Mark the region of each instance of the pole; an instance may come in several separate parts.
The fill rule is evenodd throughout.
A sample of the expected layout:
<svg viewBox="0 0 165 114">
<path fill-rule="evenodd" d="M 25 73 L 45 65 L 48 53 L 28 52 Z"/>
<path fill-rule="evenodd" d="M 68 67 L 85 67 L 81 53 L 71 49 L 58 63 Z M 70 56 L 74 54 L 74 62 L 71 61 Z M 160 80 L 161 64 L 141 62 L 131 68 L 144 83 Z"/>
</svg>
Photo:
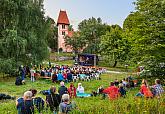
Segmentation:
<svg viewBox="0 0 165 114">
<path fill-rule="evenodd" d="M 96 68 L 96 53 L 94 56 L 94 65 Z"/>
</svg>

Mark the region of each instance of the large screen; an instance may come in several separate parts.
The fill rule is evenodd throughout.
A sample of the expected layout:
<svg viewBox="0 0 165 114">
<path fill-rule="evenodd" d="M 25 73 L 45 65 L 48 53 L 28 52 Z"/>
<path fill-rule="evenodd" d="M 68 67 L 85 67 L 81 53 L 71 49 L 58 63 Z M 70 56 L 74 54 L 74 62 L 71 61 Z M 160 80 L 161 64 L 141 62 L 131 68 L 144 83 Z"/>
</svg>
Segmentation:
<svg viewBox="0 0 165 114">
<path fill-rule="evenodd" d="M 97 64 L 97 56 L 94 54 L 79 54 L 78 57 L 78 61 L 79 65 L 86 66 L 93 66 Z M 95 64 L 95 62 L 96 62 L 96 63 Z"/>
</svg>

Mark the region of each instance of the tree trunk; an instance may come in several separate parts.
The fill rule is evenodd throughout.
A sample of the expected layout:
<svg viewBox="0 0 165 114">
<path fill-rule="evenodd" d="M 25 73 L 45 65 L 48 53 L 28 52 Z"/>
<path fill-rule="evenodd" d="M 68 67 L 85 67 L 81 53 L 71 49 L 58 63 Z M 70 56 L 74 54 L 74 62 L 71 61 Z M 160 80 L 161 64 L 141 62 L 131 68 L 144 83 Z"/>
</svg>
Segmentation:
<svg viewBox="0 0 165 114">
<path fill-rule="evenodd" d="M 114 67 L 116 67 L 117 63 L 117 62 L 116 60 L 113 66 Z"/>
</svg>

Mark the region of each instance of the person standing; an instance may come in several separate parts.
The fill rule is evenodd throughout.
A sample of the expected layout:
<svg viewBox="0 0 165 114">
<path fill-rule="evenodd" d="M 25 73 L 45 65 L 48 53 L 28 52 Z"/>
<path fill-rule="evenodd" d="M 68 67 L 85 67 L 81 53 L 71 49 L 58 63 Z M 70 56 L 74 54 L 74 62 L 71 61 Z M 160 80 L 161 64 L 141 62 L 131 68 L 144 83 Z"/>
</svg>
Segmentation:
<svg viewBox="0 0 165 114">
<path fill-rule="evenodd" d="M 32 67 L 30 70 L 31 80 L 33 83 L 35 80 L 35 71 Z"/>
</svg>

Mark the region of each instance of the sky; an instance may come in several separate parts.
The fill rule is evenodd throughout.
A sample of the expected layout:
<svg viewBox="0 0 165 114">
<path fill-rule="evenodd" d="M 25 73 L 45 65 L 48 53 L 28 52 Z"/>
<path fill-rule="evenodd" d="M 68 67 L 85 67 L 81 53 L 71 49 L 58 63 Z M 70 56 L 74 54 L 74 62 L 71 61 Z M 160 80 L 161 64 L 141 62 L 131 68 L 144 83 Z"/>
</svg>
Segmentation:
<svg viewBox="0 0 165 114">
<path fill-rule="evenodd" d="M 45 17 L 46 16 L 48 16 L 52 18 L 57 22 L 57 20 L 59 13 L 60 10 L 65 10 L 67 13 L 71 25 L 73 25 L 73 29 L 77 29 L 79 23 L 85 19 L 88 19 L 92 17 L 98 18 L 99 17 L 102 19 L 103 23 L 106 23 L 110 25 L 117 24 L 121 26 L 121 28 L 125 19 L 130 13 L 130 12 L 135 11 L 135 5 L 132 3 L 136 1 L 137 0 L 44 0 Z"/>
</svg>

